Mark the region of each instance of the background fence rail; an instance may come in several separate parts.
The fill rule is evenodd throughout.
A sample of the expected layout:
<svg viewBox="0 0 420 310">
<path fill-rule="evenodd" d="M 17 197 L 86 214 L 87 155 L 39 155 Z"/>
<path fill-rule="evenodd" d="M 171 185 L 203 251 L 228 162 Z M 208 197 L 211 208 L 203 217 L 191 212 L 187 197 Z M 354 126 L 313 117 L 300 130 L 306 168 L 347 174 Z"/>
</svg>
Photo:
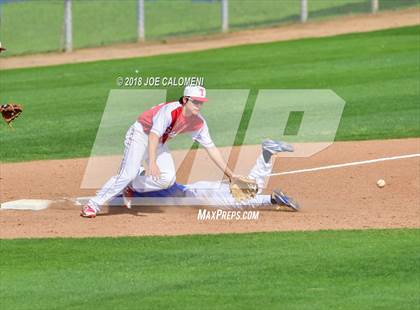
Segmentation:
<svg viewBox="0 0 420 310">
<path fill-rule="evenodd" d="M 91 47 L 118 43 L 151 40 L 161 40 L 174 37 L 200 35 L 251 28 L 272 26 L 287 23 L 302 22 L 342 15 L 365 13 L 375 13 L 379 10 L 397 9 L 420 5 L 420 0 L 261 0 L 257 1 L 249 0 L 120 0 L 0 0 L 0 40 L 9 50 L 4 56 L 64 50 L 70 51 L 75 48 Z"/>
</svg>

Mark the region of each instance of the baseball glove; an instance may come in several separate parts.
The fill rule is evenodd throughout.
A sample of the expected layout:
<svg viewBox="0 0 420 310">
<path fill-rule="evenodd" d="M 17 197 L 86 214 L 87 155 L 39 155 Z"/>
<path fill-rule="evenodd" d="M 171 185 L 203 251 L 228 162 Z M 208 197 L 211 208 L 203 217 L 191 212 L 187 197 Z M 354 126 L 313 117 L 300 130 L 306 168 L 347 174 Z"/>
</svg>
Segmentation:
<svg viewBox="0 0 420 310">
<path fill-rule="evenodd" d="M 5 122 L 11 127 L 11 122 L 17 118 L 23 111 L 23 107 L 21 105 L 17 104 L 5 104 L 0 106 L 0 111 Z"/>
<path fill-rule="evenodd" d="M 240 201 L 250 199 L 255 197 L 258 191 L 258 187 L 255 181 L 255 180 L 243 176 L 239 176 L 239 177 L 232 178 L 229 185 L 231 195 L 238 201 Z"/>
</svg>

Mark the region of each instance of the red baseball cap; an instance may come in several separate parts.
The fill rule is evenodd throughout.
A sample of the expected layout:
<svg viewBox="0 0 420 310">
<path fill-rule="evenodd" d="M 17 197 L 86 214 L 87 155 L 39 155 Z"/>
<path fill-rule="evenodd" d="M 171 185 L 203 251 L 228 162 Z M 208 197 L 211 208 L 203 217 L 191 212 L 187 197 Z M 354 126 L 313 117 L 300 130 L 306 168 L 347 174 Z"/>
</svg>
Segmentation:
<svg viewBox="0 0 420 310">
<path fill-rule="evenodd" d="M 196 100 L 202 102 L 207 102 L 208 100 L 208 98 L 206 98 L 206 90 L 204 87 L 200 86 L 186 86 L 184 90 L 184 96 L 189 97 L 194 100 Z"/>
</svg>

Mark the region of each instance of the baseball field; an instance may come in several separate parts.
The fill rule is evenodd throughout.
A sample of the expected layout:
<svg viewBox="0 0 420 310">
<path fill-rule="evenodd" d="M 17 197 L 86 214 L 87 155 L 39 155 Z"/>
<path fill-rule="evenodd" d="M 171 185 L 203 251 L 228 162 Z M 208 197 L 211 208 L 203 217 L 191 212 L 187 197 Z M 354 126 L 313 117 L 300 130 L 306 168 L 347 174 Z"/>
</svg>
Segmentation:
<svg viewBox="0 0 420 310">
<path fill-rule="evenodd" d="M 45 199 L 53 201 L 48 209 L 38 211 L 0 210 L 0 304 L 2 309 L 346 309 L 415 309 L 420 307 L 420 158 L 420 16 L 417 25 L 392 28 L 399 16 L 397 11 L 386 29 L 324 37 L 228 47 L 204 51 L 27 68 L 0 70 L 1 103 L 16 102 L 24 104 L 24 113 L 14 122 L 12 130 L 3 124 L 0 128 L 1 149 L 0 202 L 22 199 Z M 233 148 L 244 148 L 250 163 L 259 151 L 260 135 L 249 133 L 249 126 L 258 93 L 262 89 L 331 89 L 346 102 L 334 142 L 325 150 L 310 157 L 276 156 L 272 176 L 265 191 L 281 188 L 300 202 L 302 209 L 298 212 L 261 211 L 257 221 L 198 221 L 196 207 L 144 206 L 131 209 L 108 207 L 94 219 L 81 218 L 72 198 L 93 195 L 95 190 L 81 186 L 110 91 L 135 89 L 116 85 L 117 77 L 137 75 L 149 76 L 202 76 L 208 89 L 250 89 Z M 232 116 L 222 109 L 212 109 L 210 102 L 202 108 L 215 142 L 227 154 L 232 148 L 225 138 L 225 125 Z M 212 180 L 214 168 L 202 150 L 191 150 L 200 164 L 198 178 Z M 274 140 L 280 133 L 262 117 L 259 130 Z M 285 175 L 280 172 L 337 165 L 334 169 Z M 182 162 L 176 162 L 178 182 L 188 179 Z M 178 98 L 183 87 L 168 88 L 167 99 Z M 292 132 L 299 129 L 299 118 L 291 118 L 286 129 Z M 275 101 L 264 106 L 266 116 L 277 108 Z M 121 148 L 109 157 L 120 159 L 124 132 L 120 132 Z M 185 150 L 175 145 L 173 149 L 175 159 Z M 377 179 L 386 179 L 386 186 L 380 189 L 376 184 Z M 367 164 L 345 165 L 363 161 L 373 161 Z"/>
</svg>

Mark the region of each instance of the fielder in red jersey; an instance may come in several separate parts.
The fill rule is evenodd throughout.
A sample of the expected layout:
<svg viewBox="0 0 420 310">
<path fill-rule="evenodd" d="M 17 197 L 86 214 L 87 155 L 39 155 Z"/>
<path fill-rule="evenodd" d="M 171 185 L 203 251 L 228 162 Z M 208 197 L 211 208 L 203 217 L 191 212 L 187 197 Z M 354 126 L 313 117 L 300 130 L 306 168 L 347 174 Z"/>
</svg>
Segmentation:
<svg viewBox="0 0 420 310">
<path fill-rule="evenodd" d="M 129 129 L 126 134 L 124 156 L 118 174 L 112 177 L 81 210 L 81 217 L 95 217 L 105 203 L 116 196 L 132 189 L 138 192 L 146 192 L 164 189 L 174 185 L 176 178 L 175 164 L 166 143 L 170 139 L 181 133 L 189 133 L 193 140 L 201 144 L 205 149 L 210 157 L 229 179 L 235 177 L 213 142 L 206 122 L 200 113 L 203 104 L 208 101 L 205 88 L 200 86 L 187 86 L 180 100 L 157 105 L 142 113 L 137 120 Z M 145 170 L 142 166 L 142 161 L 147 161 L 149 170 L 144 174 Z"/>
</svg>

